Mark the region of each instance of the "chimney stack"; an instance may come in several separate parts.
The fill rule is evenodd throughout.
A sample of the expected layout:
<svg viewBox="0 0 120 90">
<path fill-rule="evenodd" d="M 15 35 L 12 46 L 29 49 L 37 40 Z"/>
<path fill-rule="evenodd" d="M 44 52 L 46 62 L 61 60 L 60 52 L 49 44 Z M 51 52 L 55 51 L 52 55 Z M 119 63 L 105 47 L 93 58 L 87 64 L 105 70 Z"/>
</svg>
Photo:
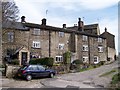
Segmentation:
<svg viewBox="0 0 120 90">
<path fill-rule="evenodd" d="M 105 26 L 105 32 L 107 32 L 107 28 Z"/>
<path fill-rule="evenodd" d="M 81 22 L 81 18 L 77 18 L 79 19 L 78 24 L 78 29 L 79 31 L 83 31 L 84 29 L 84 24 L 82 20 Z"/>
<path fill-rule="evenodd" d="M 27 22 L 25 20 L 25 16 L 22 16 L 21 18 L 21 22 L 23 23 Z"/>
<path fill-rule="evenodd" d="M 66 28 L 66 24 L 63 24 L 63 28 L 65 29 Z"/>
<path fill-rule="evenodd" d="M 46 19 L 44 17 L 42 20 L 42 25 L 46 25 Z"/>
</svg>

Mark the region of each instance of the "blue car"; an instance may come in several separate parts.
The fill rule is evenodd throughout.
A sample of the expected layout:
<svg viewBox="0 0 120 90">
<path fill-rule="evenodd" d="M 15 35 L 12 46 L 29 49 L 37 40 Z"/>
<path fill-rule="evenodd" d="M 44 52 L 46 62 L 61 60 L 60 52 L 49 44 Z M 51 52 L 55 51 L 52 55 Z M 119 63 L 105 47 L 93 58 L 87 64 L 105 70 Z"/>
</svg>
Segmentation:
<svg viewBox="0 0 120 90">
<path fill-rule="evenodd" d="M 47 69 L 41 65 L 28 65 L 21 67 L 18 71 L 17 75 L 18 77 L 22 77 L 29 81 L 33 78 L 44 77 L 50 77 L 50 78 L 54 77 L 54 76 L 56 73 L 56 71 L 51 69 Z"/>
</svg>

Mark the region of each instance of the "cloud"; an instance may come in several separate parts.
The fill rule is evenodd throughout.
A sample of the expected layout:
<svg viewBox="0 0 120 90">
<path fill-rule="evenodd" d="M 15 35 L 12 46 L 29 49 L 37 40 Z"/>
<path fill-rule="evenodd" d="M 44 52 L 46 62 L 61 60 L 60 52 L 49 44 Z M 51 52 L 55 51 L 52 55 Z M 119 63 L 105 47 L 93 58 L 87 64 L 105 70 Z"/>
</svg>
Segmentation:
<svg viewBox="0 0 120 90">
<path fill-rule="evenodd" d="M 85 8 L 91 10 L 97 10 L 107 8 L 117 4 L 119 1 L 120 0 L 103 0 L 105 1 L 101 0 L 79 0 L 81 1 L 81 5 Z"/>
</svg>

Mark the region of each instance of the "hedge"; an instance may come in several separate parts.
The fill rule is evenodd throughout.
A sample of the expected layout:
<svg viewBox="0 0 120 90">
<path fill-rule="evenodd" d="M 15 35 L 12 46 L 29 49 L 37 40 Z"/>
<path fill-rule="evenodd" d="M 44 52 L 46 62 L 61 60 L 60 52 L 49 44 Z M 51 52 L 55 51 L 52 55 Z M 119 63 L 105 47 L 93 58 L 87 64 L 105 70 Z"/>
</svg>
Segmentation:
<svg viewBox="0 0 120 90">
<path fill-rule="evenodd" d="M 46 58 L 38 58 L 30 60 L 29 64 L 38 64 L 45 65 L 51 67 L 52 67 L 54 62 L 54 58 L 49 57 L 51 58 L 48 57 L 44 57 Z"/>
</svg>

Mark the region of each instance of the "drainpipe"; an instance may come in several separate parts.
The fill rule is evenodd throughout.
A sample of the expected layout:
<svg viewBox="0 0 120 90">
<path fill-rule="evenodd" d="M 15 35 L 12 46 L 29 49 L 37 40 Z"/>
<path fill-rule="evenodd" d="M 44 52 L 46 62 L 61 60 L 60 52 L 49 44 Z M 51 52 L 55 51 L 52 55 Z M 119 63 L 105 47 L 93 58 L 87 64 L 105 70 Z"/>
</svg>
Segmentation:
<svg viewBox="0 0 120 90">
<path fill-rule="evenodd" d="M 88 35 L 88 52 L 89 60 L 89 64 L 91 64 L 90 55 L 90 39 Z"/>
<path fill-rule="evenodd" d="M 51 57 L 51 31 L 49 29 L 49 57 Z"/>
</svg>

